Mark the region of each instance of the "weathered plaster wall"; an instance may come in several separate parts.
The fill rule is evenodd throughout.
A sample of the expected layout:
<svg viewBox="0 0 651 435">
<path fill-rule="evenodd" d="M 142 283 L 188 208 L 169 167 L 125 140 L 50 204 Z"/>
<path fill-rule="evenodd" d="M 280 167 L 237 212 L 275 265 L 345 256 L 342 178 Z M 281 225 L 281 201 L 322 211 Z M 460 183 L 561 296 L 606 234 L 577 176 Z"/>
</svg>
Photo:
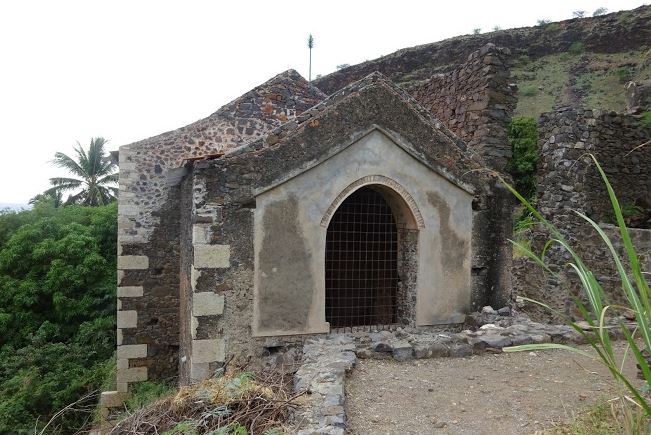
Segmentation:
<svg viewBox="0 0 651 435">
<path fill-rule="evenodd" d="M 341 152 L 306 172 L 256 197 L 255 222 L 255 250 L 256 268 L 254 300 L 254 335 L 278 335 L 315 332 L 328 332 L 325 316 L 325 245 L 327 226 L 320 223 L 340 193 L 353 183 L 357 186 L 397 182 L 409 193 L 423 221 L 419 229 L 418 276 L 416 325 L 428 325 L 461 322 L 470 308 L 471 296 L 470 266 L 471 260 L 472 195 L 456 186 L 419 162 L 384 134 L 376 129 Z"/>
<path fill-rule="evenodd" d="M 427 80 L 404 85 L 408 92 L 486 161 L 492 167 L 503 170 L 511 154 L 510 143 L 507 136 L 508 126 L 517 103 L 515 88 L 510 82 L 510 50 L 487 44 L 479 50 L 472 52 L 468 57 L 466 62 L 459 65 L 449 72 L 434 75 Z"/>
<path fill-rule="evenodd" d="M 638 146 L 651 138 L 651 128 L 645 126 L 634 116 L 580 109 L 563 109 L 543 115 L 540 120 L 540 135 L 541 159 L 539 163 L 538 207 L 543 214 L 560 228 L 564 235 L 575 247 L 595 273 L 607 292 L 614 301 L 622 301 L 613 261 L 599 241 L 597 233 L 576 215 L 575 211 L 582 212 L 599 223 L 613 222 L 614 216 L 603 182 L 589 155 L 594 154 L 604 169 L 619 199 L 620 204 L 651 203 L 651 172 L 647 164 L 651 159 L 651 148 Z M 580 284 L 577 277 L 567 267 L 570 256 L 556 246 L 548 251 L 547 258 L 553 270 L 559 273 L 558 277 L 541 275 L 534 265 L 524 262 L 515 270 L 517 293 L 545 301 L 554 307 L 569 314 L 574 314 L 570 294 L 579 294 Z M 639 243 L 638 247 L 646 259 L 650 248 L 648 230 L 636 230 L 636 239 Z M 534 247 L 540 250 L 548 235 L 538 227 L 533 233 Z"/>
</svg>

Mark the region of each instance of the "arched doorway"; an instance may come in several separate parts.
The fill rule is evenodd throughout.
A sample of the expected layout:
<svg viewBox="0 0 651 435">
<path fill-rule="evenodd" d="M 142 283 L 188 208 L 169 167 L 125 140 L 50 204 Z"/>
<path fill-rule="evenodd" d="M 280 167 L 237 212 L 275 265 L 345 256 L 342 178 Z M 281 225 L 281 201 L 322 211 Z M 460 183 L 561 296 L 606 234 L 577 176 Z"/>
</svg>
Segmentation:
<svg viewBox="0 0 651 435">
<path fill-rule="evenodd" d="M 332 328 L 396 324 L 398 319 L 399 279 L 398 267 L 399 236 L 396 218 L 389 203 L 379 188 L 364 186 L 355 191 L 342 202 L 333 215 L 327 228 L 325 262 L 326 295 L 325 300 L 326 320 Z"/>
</svg>

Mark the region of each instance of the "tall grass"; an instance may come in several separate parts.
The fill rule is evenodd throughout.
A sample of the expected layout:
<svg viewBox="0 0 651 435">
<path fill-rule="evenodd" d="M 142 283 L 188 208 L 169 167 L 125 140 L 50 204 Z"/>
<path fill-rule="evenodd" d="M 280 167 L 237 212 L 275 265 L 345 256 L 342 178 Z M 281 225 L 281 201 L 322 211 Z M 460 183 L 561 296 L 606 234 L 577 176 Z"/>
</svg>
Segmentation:
<svg viewBox="0 0 651 435">
<path fill-rule="evenodd" d="M 649 284 L 641 269 L 640 262 L 626 225 L 620 204 L 606 175 L 595 157 L 591 155 L 607 189 L 626 254 L 623 258 L 616 251 L 612 242 L 599 225 L 587 216 L 579 212 L 574 212 L 597 231 L 613 258 L 627 303 L 623 305 L 609 304 L 607 296 L 593 273 L 555 225 L 546 220 L 526 199 L 507 183 L 507 187 L 522 203 L 536 220 L 542 224 L 550 233 L 550 242 L 560 244 L 570 255 L 572 260 L 569 264 L 580 280 L 587 299 L 587 304 L 578 297 L 573 297 L 574 304 L 583 319 L 590 327 L 587 332 L 572 319 L 547 305 L 530 299 L 526 300 L 542 306 L 565 319 L 568 325 L 578 332 L 595 351 L 598 359 L 609 371 L 613 377 L 631 394 L 632 400 L 651 418 L 651 404 L 644 391 L 648 391 L 651 384 L 651 370 L 636 340 L 640 339 L 646 349 L 651 349 L 651 306 Z M 634 384 L 634 380 L 628 378 L 623 372 L 623 367 L 618 365 L 606 324 L 606 317 L 610 315 L 621 315 L 626 313 L 630 317 L 634 316 L 636 324 L 632 332 L 624 321 L 620 319 L 619 326 L 635 359 L 640 367 L 646 383 L 640 390 Z M 592 358 L 590 354 L 574 347 L 552 343 L 526 345 L 504 348 L 505 352 L 524 351 L 555 348 L 569 350 Z M 545 263 L 544 254 L 538 255 L 523 243 L 515 241 L 511 242 L 522 252 L 550 274 L 555 274 Z"/>
</svg>

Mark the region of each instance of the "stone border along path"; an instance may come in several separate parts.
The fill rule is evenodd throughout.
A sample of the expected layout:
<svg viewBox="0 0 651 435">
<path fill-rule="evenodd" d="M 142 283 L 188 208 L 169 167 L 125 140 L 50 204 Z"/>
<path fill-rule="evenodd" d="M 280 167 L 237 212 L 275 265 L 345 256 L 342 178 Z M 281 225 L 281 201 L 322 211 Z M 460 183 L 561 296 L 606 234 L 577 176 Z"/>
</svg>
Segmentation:
<svg viewBox="0 0 651 435">
<path fill-rule="evenodd" d="M 294 376 L 294 387 L 297 392 L 306 391 L 309 399 L 293 417 L 300 427 L 299 435 L 314 435 L 319 434 L 344 435 L 346 430 L 345 399 L 345 374 L 354 367 L 358 358 L 394 359 L 398 361 L 405 361 L 415 358 L 464 357 L 485 352 L 501 352 L 503 347 L 536 343 L 585 344 L 583 337 L 570 326 L 543 324 L 532 321 L 525 315 L 510 316 L 511 311 L 507 308 L 496 311 L 489 307 L 484 307 L 481 313 L 472 313 L 467 318 L 467 325 L 473 325 L 475 330 L 467 329 L 457 333 L 398 327 L 395 331 L 359 332 L 331 334 L 307 339 L 304 344 L 302 364 Z M 618 319 L 611 319 L 608 323 L 610 336 L 614 338 L 623 338 L 617 326 Z M 587 323 L 580 324 L 586 330 L 590 329 Z"/>
</svg>

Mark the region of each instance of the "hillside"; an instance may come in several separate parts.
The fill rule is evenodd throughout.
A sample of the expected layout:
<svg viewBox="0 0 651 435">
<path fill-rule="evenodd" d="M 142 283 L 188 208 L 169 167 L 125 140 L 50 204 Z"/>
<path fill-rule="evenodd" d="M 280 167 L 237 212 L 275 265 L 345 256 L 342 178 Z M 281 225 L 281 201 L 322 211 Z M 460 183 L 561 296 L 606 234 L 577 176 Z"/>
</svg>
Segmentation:
<svg viewBox="0 0 651 435">
<path fill-rule="evenodd" d="M 504 30 L 476 35 L 464 35 L 437 42 L 404 49 L 383 57 L 346 68 L 313 81 L 319 88 L 329 94 L 374 71 L 379 71 L 401 84 L 424 80 L 434 74 L 448 71 L 478 48 L 490 42 L 510 49 L 512 53 L 512 81 L 519 86 L 519 101 L 516 114 L 535 116 L 553 108 L 567 105 L 592 107 L 620 111 L 624 109 L 624 84 L 630 80 L 651 80 L 651 6 L 643 6 L 633 10 L 586 18 L 565 20 L 540 26 Z"/>
</svg>

